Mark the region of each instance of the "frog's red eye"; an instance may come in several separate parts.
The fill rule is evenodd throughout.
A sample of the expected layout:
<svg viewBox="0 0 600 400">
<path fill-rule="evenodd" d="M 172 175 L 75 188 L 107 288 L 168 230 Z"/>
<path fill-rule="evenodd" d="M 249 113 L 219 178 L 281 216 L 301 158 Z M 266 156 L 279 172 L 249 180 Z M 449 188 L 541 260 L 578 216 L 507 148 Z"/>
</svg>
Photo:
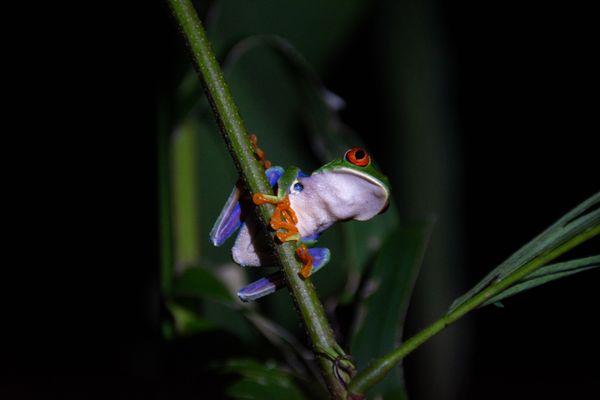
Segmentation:
<svg viewBox="0 0 600 400">
<path fill-rule="evenodd" d="M 363 167 L 370 163 L 370 157 L 366 150 L 362 148 L 352 148 L 345 153 L 345 159 L 355 165 Z"/>
</svg>

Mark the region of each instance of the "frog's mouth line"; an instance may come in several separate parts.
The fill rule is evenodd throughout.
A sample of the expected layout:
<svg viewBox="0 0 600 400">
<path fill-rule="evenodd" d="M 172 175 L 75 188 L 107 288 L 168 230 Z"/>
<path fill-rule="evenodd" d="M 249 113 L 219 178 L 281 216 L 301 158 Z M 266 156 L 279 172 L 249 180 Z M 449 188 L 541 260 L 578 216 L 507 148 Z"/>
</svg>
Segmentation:
<svg viewBox="0 0 600 400">
<path fill-rule="evenodd" d="M 381 210 L 380 209 L 380 214 L 386 211 L 389 206 L 389 192 L 385 185 L 381 181 L 370 175 L 351 168 L 340 168 L 341 172 L 352 174 L 361 178 L 369 182 L 382 189 L 385 194 L 385 203 Z"/>
</svg>

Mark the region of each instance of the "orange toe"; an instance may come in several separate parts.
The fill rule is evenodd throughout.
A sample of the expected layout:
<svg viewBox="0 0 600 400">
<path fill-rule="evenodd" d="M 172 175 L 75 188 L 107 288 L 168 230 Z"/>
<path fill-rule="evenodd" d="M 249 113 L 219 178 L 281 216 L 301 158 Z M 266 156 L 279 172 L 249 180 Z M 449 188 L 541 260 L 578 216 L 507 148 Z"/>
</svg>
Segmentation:
<svg viewBox="0 0 600 400">
<path fill-rule="evenodd" d="M 313 265 L 313 261 L 312 257 L 308 251 L 308 248 L 303 244 L 296 249 L 296 254 L 300 260 L 304 263 L 303 267 L 300 269 L 299 274 L 303 279 L 307 279 L 310 275 L 312 271 Z"/>
</svg>

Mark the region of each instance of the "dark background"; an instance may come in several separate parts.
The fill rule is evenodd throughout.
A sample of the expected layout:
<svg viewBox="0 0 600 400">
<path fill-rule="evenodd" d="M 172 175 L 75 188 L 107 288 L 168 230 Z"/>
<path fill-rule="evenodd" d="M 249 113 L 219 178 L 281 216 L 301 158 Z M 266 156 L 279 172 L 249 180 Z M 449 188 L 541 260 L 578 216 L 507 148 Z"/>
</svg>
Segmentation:
<svg viewBox="0 0 600 400">
<path fill-rule="evenodd" d="M 484 274 L 569 209 L 598 190 L 598 129 L 597 26 L 584 2 L 551 6 L 540 2 L 490 4 L 428 1 L 424 10 L 411 3 L 377 2 L 367 8 L 336 53 L 317 69 L 328 87 L 347 101 L 341 118 L 357 132 L 369 132 L 363 138 L 386 172 L 406 153 L 400 145 L 392 147 L 381 132 L 412 125 L 408 111 L 391 112 L 376 99 L 390 99 L 390 91 L 402 92 L 402 83 L 392 89 L 381 73 L 382 64 L 406 65 L 406 75 L 419 51 L 410 47 L 410 34 L 397 42 L 398 50 L 412 49 L 408 56 L 390 62 L 389 54 L 404 20 L 412 12 L 430 22 L 444 56 L 443 71 L 432 74 L 444 84 L 439 107 L 452 133 L 437 145 L 451 144 L 454 173 L 448 183 L 452 211 L 459 217 L 461 269 L 445 304 L 479 280 Z M 88 75 L 108 84 L 100 114 L 109 121 L 102 139 L 109 141 L 98 183 L 78 201 L 94 200 L 97 213 L 73 203 L 72 209 L 87 217 L 83 224 L 95 232 L 72 230 L 66 238 L 80 245 L 76 251 L 50 253 L 59 279 L 45 281 L 47 274 L 36 277 L 26 293 L 10 294 L 5 320 L 9 338 L 4 341 L 2 361 L 6 384 L 1 389 L 12 397 L 53 392 L 70 397 L 124 397 L 201 398 L 215 384 L 214 377 L 197 376 L 195 366 L 210 349 L 201 345 L 191 358 L 185 343 L 176 349 L 161 338 L 158 323 L 158 234 L 156 188 L 156 96 L 167 96 L 180 73 L 173 61 L 183 49 L 166 6 L 154 4 L 143 35 L 137 31 L 119 40 L 127 45 L 142 42 L 145 50 L 119 53 L 124 64 Z M 489 308 L 473 313 L 412 354 L 404 364 L 411 398 L 450 398 L 471 399 L 592 397 L 600 388 L 598 364 L 600 328 L 596 325 L 598 271 L 592 271 L 541 287 L 510 301 L 505 309 Z M 419 280 L 405 333 L 410 336 L 431 320 L 419 305 L 435 290 Z M 398 199 L 419 199 L 409 178 L 393 178 Z M 585 256 L 598 248 L 597 239 L 573 253 Z M 437 343 L 453 343 L 457 346 L 436 358 Z M 418 206 L 399 206 L 404 216 L 421 212 Z M 438 378 L 441 386 L 453 388 L 446 396 L 434 393 Z M 429 173 L 413 170 L 405 173 L 427 178 Z M 449 383 L 440 378 L 446 372 L 457 380 Z M 76 265 L 62 271 L 61 263 Z M 44 283 L 59 280 L 51 289 Z M 437 162 L 433 168 L 443 168 L 447 164 Z M 223 337 L 224 346 L 233 345 Z"/>
</svg>

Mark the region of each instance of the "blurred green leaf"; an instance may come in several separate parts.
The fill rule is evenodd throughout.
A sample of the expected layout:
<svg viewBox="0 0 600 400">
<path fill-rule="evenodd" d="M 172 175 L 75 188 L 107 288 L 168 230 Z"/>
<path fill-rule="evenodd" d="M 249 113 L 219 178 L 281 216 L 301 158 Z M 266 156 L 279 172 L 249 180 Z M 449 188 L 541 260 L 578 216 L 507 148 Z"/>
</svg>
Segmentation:
<svg viewBox="0 0 600 400">
<path fill-rule="evenodd" d="M 283 369 L 273 364 L 264 364 L 251 360 L 231 360 L 221 370 L 225 373 L 233 373 L 241 375 L 241 379 L 228 388 L 227 394 L 235 399 L 278 400 L 298 400 L 320 398 L 327 399 L 327 395 L 323 390 L 321 395 L 313 393 L 315 388 L 312 388 L 310 397 L 305 396 L 298 386 L 296 377 Z"/>
<path fill-rule="evenodd" d="M 201 118 L 190 114 L 190 118 L 198 118 L 197 131 L 197 137 L 195 150 L 199 156 L 197 160 L 198 169 L 197 180 L 194 185 L 199 188 L 198 193 L 198 203 L 200 231 L 199 242 L 202 266 L 212 268 L 231 261 L 231 254 L 229 250 L 233 243 L 235 235 L 222 247 L 214 247 L 209 239 L 209 233 L 234 185 L 237 179 L 237 172 L 231 160 L 227 149 L 223 144 L 211 114 Z"/>
<path fill-rule="evenodd" d="M 228 302 L 233 301 L 233 297 L 224 284 L 207 269 L 199 267 L 194 267 L 186 270 L 176 282 L 174 288 L 174 294 L 177 296 L 189 296 L 223 301 Z"/>
<path fill-rule="evenodd" d="M 366 291 L 375 290 L 363 301 L 366 315 L 352 341 L 352 354 L 358 366 L 364 367 L 374 358 L 390 351 L 396 346 L 401 338 L 403 325 L 414 284 L 420 268 L 428 239 L 431 224 L 424 222 L 400 226 L 391 234 L 386 239 L 375 261 L 371 275 L 366 285 Z M 390 397 L 392 392 L 398 395 L 404 393 L 402 372 L 398 374 L 390 374 L 374 389 L 373 394 L 386 394 Z"/>
<path fill-rule="evenodd" d="M 368 7 L 370 3 L 366 0 L 323 1 L 313 0 L 291 0 L 284 2 L 275 2 L 268 0 L 256 0 L 249 2 L 242 0 L 222 0 L 215 4 L 212 17 L 207 22 L 207 30 L 210 41 L 217 54 L 222 54 L 223 48 L 243 37 L 267 32 L 276 34 L 289 39 L 305 56 L 310 63 L 319 69 L 335 58 L 337 49 L 347 41 L 347 35 L 368 15 Z"/>
<path fill-rule="evenodd" d="M 170 303 L 168 306 L 174 320 L 175 329 L 179 335 L 190 335 L 211 330 L 218 329 L 218 325 L 214 322 L 201 317 L 192 311 L 175 303 Z"/>
<path fill-rule="evenodd" d="M 541 268 L 537 271 L 515 285 L 503 292 L 499 295 L 492 298 L 481 306 L 489 305 L 522 292 L 543 284 L 562 278 L 581 272 L 596 268 L 600 265 L 600 256 L 594 256 L 550 265 Z"/>
<path fill-rule="evenodd" d="M 179 125 L 171 137 L 171 171 L 173 216 L 174 254 L 176 266 L 183 267 L 198 262 L 200 253 L 198 217 L 200 204 L 198 198 L 196 182 L 198 173 L 198 154 L 195 150 L 198 126 L 193 119 L 187 118 Z"/>
<path fill-rule="evenodd" d="M 500 280 L 535 258 L 557 247 L 561 244 L 587 229 L 596 225 L 600 224 L 600 211 L 597 207 L 600 202 L 600 191 L 586 200 L 566 214 L 547 229 L 512 255 L 487 275 L 483 279 L 464 295 L 453 302 L 449 310 L 449 313 L 473 297 L 495 280 Z"/>
</svg>

